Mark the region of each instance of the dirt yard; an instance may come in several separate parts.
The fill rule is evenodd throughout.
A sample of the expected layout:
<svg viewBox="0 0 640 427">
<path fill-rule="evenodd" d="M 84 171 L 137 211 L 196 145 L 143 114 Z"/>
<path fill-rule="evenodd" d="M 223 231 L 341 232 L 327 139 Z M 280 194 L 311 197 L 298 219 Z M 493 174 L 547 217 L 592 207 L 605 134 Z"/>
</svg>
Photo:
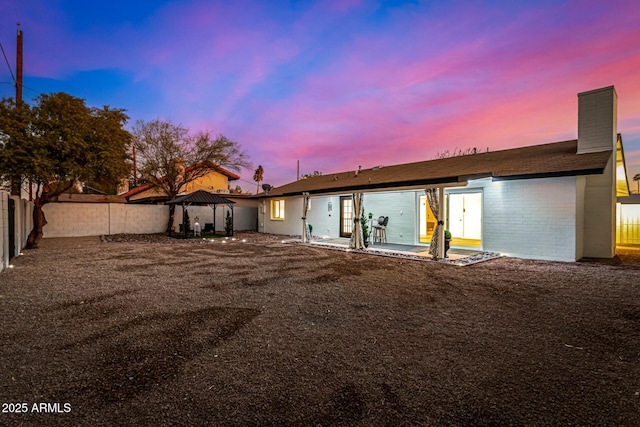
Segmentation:
<svg viewBox="0 0 640 427">
<path fill-rule="evenodd" d="M 0 426 L 90 426 L 317 425 L 640 425 L 640 256 L 628 251 L 610 262 L 559 263 L 498 259 L 466 267 L 355 254 L 280 243 L 274 239 L 254 243 L 256 235 L 248 235 L 249 242 L 166 241 L 163 237 L 103 242 L 98 238 L 51 239 L 14 260 L 14 268 L 0 272 L 0 404 Z"/>
</svg>

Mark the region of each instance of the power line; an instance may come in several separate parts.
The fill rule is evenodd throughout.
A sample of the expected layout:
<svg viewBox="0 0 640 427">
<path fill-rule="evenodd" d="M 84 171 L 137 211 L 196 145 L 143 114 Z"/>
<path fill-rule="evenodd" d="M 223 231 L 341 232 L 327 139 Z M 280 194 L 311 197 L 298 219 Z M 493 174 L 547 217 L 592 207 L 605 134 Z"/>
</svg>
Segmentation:
<svg viewBox="0 0 640 427">
<path fill-rule="evenodd" d="M 11 75 L 13 82 L 17 84 L 16 80 L 11 67 L 4 49 L 1 43 L 0 44 L 0 49 L 1 49 L 6 63 Z"/>
</svg>

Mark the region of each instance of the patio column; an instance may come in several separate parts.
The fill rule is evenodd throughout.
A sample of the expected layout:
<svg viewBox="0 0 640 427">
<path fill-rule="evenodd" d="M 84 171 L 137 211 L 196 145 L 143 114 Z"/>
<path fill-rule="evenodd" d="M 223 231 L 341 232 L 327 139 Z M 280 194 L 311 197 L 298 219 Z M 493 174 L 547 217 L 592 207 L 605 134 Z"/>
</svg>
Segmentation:
<svg viewBox="0 0 640 427">
<path fill-rule="evenodd" d="M 444 225 L 444 221 L 446 217 L 445 213 L 446 207 L 444 192 L 444 187 L 438 187 L 439 195 L 439 202 L 440 206 L 438 218 L 438 227 L 440 228 L 440 232 L 438 236 L 439 240 L 438 245 L 438 259 L 443 259 L 445 255 L 445 240 Z"/>
<path fill-rule="evenodd" d="M 444 187 L 438 187 L 437 189 L 431 188 L 426 189 L 425 192 L 431 210 L 437 219 L 437 224 L 434 230 L 430 245 L 429 252 L 433 257 L 435 259 L 440 259 L 444 258 L 444 217 L 445 219 L 444 210 Z"/>
<path fill-rule="evenodd" d="M 303 205 L 302 212 L 302 235 L 301 233 L 303 243 L 307 243 L 310 239 L 310 234 L 308 231 L 307 218 L 307 214 L 309 206 L 309 192 L 302 192 L 303 196 L 302 205 Z"/>
<path fill-rule="evenodd" d="M 364 243 L 363 232 L 360 220 L 361 213 L 362 207 L 362 193 L 353 193 L 353 228 L 349 245 L 349 248 L 353 249 L 360 250 L 364 248 Z"/>
</svg>

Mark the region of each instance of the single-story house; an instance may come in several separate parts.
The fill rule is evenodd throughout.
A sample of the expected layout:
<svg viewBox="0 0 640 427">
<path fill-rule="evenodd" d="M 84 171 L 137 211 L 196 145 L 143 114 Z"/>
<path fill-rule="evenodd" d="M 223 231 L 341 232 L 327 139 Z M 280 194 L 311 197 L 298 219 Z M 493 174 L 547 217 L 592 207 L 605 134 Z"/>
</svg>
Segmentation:
<svg viewBox="0 0 640 427">
<path fill-rule="evenodd" d="M 389 243 L 412 245 L 430 245 L 434 231 L 441 240 L 443 227 L 452 233 L 451 247 L 479 249 L 517 257 L 550 260 L 575 261 L 585 257 L 612 258 L 616 252 L 616 199 L 629 195 L 622 137 L 617 131 L 617 92 L 611 86 L 578 94 L 578 139 L 412 163 L 353 170 L 310 177 L 272 189 L 261 198 L 258 214 L 259 232 L 305 236 L 306 224 L 313 224 L 313 235 L 320 237 L 348 237 L 358 225 L 352 218 L 361 214 L 353 209 L 362 200 L 362 213 L 388 217 L 386 236 Z"/>
</svg>

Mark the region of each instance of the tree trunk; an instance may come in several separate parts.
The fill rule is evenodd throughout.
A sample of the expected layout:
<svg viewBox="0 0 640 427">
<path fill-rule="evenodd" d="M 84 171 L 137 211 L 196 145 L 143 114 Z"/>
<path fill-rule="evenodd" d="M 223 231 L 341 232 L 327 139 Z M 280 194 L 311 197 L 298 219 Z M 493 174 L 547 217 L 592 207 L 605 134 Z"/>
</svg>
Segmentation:
<svg viewBox="0 0 640 427">
<path fill-rule="evenodd" d="M 43 236 L 43 228 L 47 223 L 41 204 L 38 203 L 34 204 L 33 217 L 33 228 L 30 233 L 27 240 L 26 249 L 34 249 L 38 248 L 38 244 L 40 240 Z"/>
<path fill-rule="evenodd" d="M 168 236 L 171 237 L 172 235 L 172 229 L 174 220 L 175 212 L 175 204 L 170 204 L 169 207 L 169 217 L 167 229 Z"/>
</svg>

